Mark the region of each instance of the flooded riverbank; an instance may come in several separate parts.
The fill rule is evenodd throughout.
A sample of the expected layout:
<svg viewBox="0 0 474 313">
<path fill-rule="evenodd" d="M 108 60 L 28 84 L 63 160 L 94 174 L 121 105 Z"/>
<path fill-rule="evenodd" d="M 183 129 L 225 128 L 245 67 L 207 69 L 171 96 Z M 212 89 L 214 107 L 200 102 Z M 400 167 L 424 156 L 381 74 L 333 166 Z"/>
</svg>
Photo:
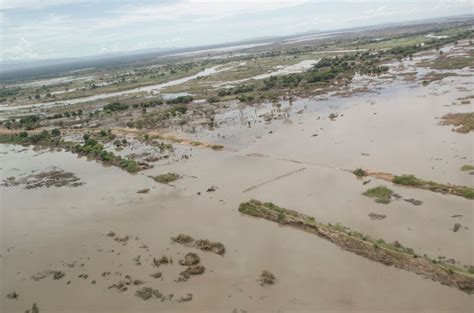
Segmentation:
<svg viewBox="0 0 474 313">
<path fill-rule="evenodd" d="M 272 106 L 225 113 L 220 120 L 224 123 L 214 132 L 200 132 L 195 139 L 221 143 L 227 148 L 220 152 L 194 147 L 187 162 L 170 162 L 133 176 L 113 167 L 107 167 L 66 152 L 37 152 L 17 146 L 2 146 L 2 178 L 55 166 L 74 174 L 86 184 L 75 188 L 44 188 L 28 191 L 28 198 L 20 187 L 2 187 L 2 217 L 8 222 L 2 229 L 2 249 L 0 261 L 5 271 L 2 287 L 2 295 L 14 291 L 20 295 L 17 301 L 1 301 L 6 312 L 22 311 L 34 301 L 46 312 L 80 312 L 86 310 L 126 312 L 131 310 L 145 312 L 160 308 L 169 312 L 196 312 L 246 310 L 250 312 L 262 310 L 310 312 L 316 310 L 391 312 L 424 310 L 463 312 L 472 305 L 472 297 L 449 287 L 439 285 L 416 275 L 381 265 L 340 250 L 326 242 L 291 229 L 240 216 L 237 210 L 239 203 L 254 198 L 272 201 L 318 218 L 322 222 L 344 225 L 388 242 L 398 241 L 418 253 L 436 257 L 452 258 L 460 264 L 472 264 L 472 251 L 465 248 L 472 245 L 472 200 L 390 185 L 401 196 L 423 201 L 419 207 L 404 201 L 395 201 L 387 205 L 375 203 L 361 194 L 368 188 L 389 183 L 373 179 L 366 185 L 348 171 L 360 167 L 399 173 L 408 173 L 436 181 L 471 185 L 472 179 L 458 167 L 472 162 L 470 137 L 438 125 L 437 118 L 447 112 L 463 111 L 468 108 L 449 104 L 469 92 L 449 88 L 441 81 L 427 87 L 398 83 L 386 86 L 374 93 L 347 98 L 332 97 L 328 99 L 295 101 L 285 118 L 265 122 L 260 114 L 273 111 Z M 198 252 L 207 269 L 205 274 L 185 282 L 176 282 L 181 266 L 177 264 L 163 269 L 164 280 L 156 281 L 148 276 L 153 273 L 152 258 L 168 254 L 177 260 L 193 249 L 171 244 L 170 237 L 180 233 L 222 242 L 227 249 L 224 256 Z M 192 292 L 192 301 L 187 303 L 144 301 L 134 296 L 134 288 L 120 294 L 107 288 L 126 274 L 177 298 Z M 166 172 L 174 172 L 184 176 L 171 186 L 156 183 L 148 177 Z M 48 269 L 60 270 L 66 273 L 64 279 L 33 281 L 30 276 Z M 266 269 L 275 274 L 278 280 L 275 285 L 262 288 L 257 282 L 259 273 Z M 110 231 L 133 238 L 125 247 L 104 236 Z M 377 222 L 368 217 L 370 213 L 385 214 L 386 218 Z M 462 87 L 466 78 L 457 77 L 449 82 Z M 148 194 L 136 194 L 142 187 L 151 189 Z M 463 226 L 457 233 L 451 229 L 456 222 Z M 142 265 L 134 265 L 133 259 L 140 254 Z M 73 261 L 84 266 L 67 267 Z M 327 117 L 331 112 L 338 115 L 334 120 Z M 368 288 L 353 288 L 362 282 Z M 104 278 L 103 272 L 117 273 Z M 86 273 L 90 279 L 77 278 Z"/>
</svg>

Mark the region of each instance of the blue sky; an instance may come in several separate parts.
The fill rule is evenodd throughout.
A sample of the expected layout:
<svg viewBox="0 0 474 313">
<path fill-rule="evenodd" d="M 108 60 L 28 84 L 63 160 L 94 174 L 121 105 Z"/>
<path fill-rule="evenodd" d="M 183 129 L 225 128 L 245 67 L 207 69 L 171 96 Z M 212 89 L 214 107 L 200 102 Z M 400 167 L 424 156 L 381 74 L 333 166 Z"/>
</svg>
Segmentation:
<svg viewBox="0 0 474 313">
<path fill-rule="evenodd" d="M 156 0 L 133 1 L 91 0 L 0 0 L 0 60 L 35 60 L 74 57 L 148 49 L 183 47 L 229 42 L 263 36 L 285 35 L 312 30 L 328 30 L 359 26 L 374 25 L 390 22 L 397 22 L 465 14 L 473 14 L 473 0 L 286 0 Z"/>
</svg>

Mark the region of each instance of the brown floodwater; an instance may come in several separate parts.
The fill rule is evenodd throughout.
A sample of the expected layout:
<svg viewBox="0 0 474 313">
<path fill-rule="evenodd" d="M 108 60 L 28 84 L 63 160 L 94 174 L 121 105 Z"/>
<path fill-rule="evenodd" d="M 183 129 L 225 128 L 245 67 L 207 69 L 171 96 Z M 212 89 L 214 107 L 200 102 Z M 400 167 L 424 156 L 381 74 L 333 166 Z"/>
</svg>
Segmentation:
<svg viewBox="0 0 474 313">
<path fill-rule="evenodd" d="M 263 114 L 280 114 L 277 108 L 269 104 L 255 108 L 235 109 L 218 116 L 221 126 L 215 130 L 186 135 L 203 141 L 224 144 L 224 151 L 186 147 L 189 160 L 160 162 L 152 169 L 133 175 L 114 167 L 107 167 L 66 152 L 40 152 L 18 146 L 0 145 L 1 178 L 26 174 L 55 166 L 76 175 L 85 184 L 79 187 L 43 188 L 28 190 L 17 187 L 0 187 L 1 230 L 0 235 L 0 312 L 23 312 L 36 302 L 42 312 L 238 312 L 249 312 L 470 312 L 474 304 L 474 297 L 413 274 L 359 257 L 313 235 L 242 215 L 237 211 L 239 203 L 254 198 L 267 201 L 313 216 L 320 222 L 338 223 L 388 242 L 397 241 L 419 253 L 455 259 L 460 264 L 473 265 L 473 200 L 397 186 L 373 178 L 365 185 L 348 171 L 359 167 L 398 174 L 411 174 L 438 182 L 473 186 L 472 176 L 459 170 L 461 165 L 473 163 L 472 135 L 453 132 L 450 126 L 438 126 L 438 118 L 446 113 L 472 111 L 472 105 L 452 105 L 455 100 L 473 92 L 462 88 L 469 84 L 469 77 L 447 77 L 424 87 L 418 83 L 401 81 L 381 82 L 373 93 L 356 94 L 351 97 L 318 98 L 295 101 L 294 106 L 283 105 L 284 116 L 265 123 Z M 127 274 L 166 295 L 173 294 L 175 299 L 192 292 L 193 301 L 182 303 L 152 299 L 144 301 L 135 296 L 136 285 L 122 293 L 107 287 L 123 279 Z M 180 233 L 189 234 L 195 238 L 223 242 L 227 252 L 222 256 L 171 243 L 170 237 Z M 365 190 L 376 185 L 386 185 L 406 199 L 413 198 L 424 202 L 419 207 L 399 199 L 384 206 L 362 195 Z M 190 251 L 197 253 L 206 269 L 204 275 L 194 276 L 186 282 L 175 282 L 183 268 L 177 261 Z M 184 177 L 168 185 L 156 183 L 149 176 L 175 171 Z M 46 270 L 62 270 L 66 276 L 56 281 L 50 277 L 35 282 L 30 276 Z M 276 274 L 277 284 L 262 288 L 256 280 L 264 269 Z M 173 257 L 173 264 L 152 268 L 152 259 L 164 255 Z M 131 238 L 125 246 L 105 236 L 110 230 L 121 236 L 129 234 Z M 385 214 L 386 219 L 375 221 L 370 219 L 369 213 Z M 5 295 L 15 291 L 20 295 L 17 300 L 6 299 Z M 163 279 L 154 279 L 148 276 L 158 270 L 163 273 Z M 141 188 L 151 188 L 148 194 L 135 193 Z M 462 224 L 460 231 L 452 232 L 454 223 Z M 141 255 L 141 265 L 136 265 L 132 258 Z M 327 115 L 338 112 L 338 117 L 332 122 Z M 215 192 L 205 191 L 212 186 L 217 187 Z M 88 279 L 79 278 L 79 274 L 88 274 Z"/>
</svg>

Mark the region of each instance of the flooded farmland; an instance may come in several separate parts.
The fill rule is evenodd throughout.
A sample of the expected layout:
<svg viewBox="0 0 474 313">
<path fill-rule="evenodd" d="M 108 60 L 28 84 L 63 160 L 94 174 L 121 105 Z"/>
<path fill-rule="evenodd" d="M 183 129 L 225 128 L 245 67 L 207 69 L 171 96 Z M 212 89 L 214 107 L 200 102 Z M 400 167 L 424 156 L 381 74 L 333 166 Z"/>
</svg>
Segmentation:
<svg viewBox="0 0 474 313">
<path fill-rule="evenodd" d="M 214 73 L 235 67 L 236 59 L 180 79 L 128 90 L 63 101 L 76 110 L 81 102 L 101 100 L 71 116 L 63 110 L 44 112 L 46 118 L 13 120 L 9 128 L 2 124 L 0 151 L 0 215 L 2 219 L 0 237 L 0 312 L 23 312 L 35 304 L 44 312 L 444 312 L 469 312 L 473 306 L 473 179 L 474 163 L 471 121 L 465 115 L 453 122 L 442 122 L 448 114 L 472 114 L 473 82 L 472 44 L 464 37 L 441 57 L 437 49 L 421 50 L 410 56 L 388 59 L 379 65 L 387 67 L 379 74 L 356 72 L 348 80 L 342 71 L 325 85 L 312 85 L 304 78 L 290 90 L 285 86 L 277 98 L 239 100 L 242 94 L 265 90 L 247 86 L 215 91 Z M 461 276 L 468 282 L 459 288 L 425 278 L 427 274 L 366 257 L 302 229 L 278 216 L 279 224 L 243 214 L 238 206 L 253 199 L 264 202 L 282 215 L 281 207 L 308 216 L 308 225 L 342 232 L 375 250 L 429 262 L 436 270 Z M 318 63 L 311 54 L 307 59 L 278 67 L 266 62 L 246 83 L 275 77 L 266 68 L 277 69 L 278 75 L 310 75 Z M 161 94 L 168 95 L 150 104 L 147 98 L 131 98 L 107 107 L 100 102 L 112 95 L 129 96 L 133 92 L 147 92 L 147 97 Z M 467 65 L 446 69 L 445 58 L 470 58 Z M 19 112 L 26 107 L 11 105 L 1 110 Z M 371 194 L 384 186 L 389 198 Z M 54 108 L 47 103 L 38 102 L 27 105 Z M 306 37 L 282 44 L 312 40 Z M 187 89 L 167 91 L 166 86 Z M 353 53 L 353 49 L 341 49 L 342 53 Z"/>
</svg>

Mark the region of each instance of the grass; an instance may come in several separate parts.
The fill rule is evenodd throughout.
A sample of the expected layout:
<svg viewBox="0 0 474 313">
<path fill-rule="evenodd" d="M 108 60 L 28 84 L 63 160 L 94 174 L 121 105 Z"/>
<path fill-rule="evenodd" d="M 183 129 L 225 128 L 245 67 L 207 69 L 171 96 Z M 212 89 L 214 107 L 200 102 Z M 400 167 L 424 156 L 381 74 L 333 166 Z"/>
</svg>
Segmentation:
<svg viewBox="0 0 474 313">
<path fill-rule="evenodd" d="M 378 187 L 371 188 L 362 194 L 368 197 L 373 198 L 374 198 L 376 203 L 386 204 L 390 203 L 392 195 L 393 195 L 393 191 L 385 186 L 376 186 Z"/>
<path fill-rule="evenodd" d="M 474 165 L 464 165 L 462 166 L 461 166 L 460 170 L 463 171 L 470 171 L 474 170 Z"/>
<path fill-rule="evenodd" d="M 396 184 L 398 184 L 410 186 L 417 186 L 422 185 L 422 184 L 421 180 L 420 180 L 413 175 L 403 175 L 399 176 L 394 176 L 393 182 Z"/>
<path fill-rule="evenodd" d="M 472 56 L 465 57 L 463 56 L 457 56 L 453 57 L 439 57 L 435 60 L 431 62 L 428 64 L 430 68 L 440 70 L 457 69 L 461 69 L 465 67 L 471 66 L 474 62 L 474 57 Z"/>
<path fill-rule="evenodd" d="M 425 277 L 449 286 L 457 288 L 465 292 L 470 293 L 474 292 L 474 277 L 470 270 L 440 261 L 433 262 L 428 256 L 416 254 L 413 249 L 405 247 L 397 241 L 390 243 L 386 242 L 382 239 L 376 240 L 368 236 L 338 224 L 335 225 L 319 223 L 314 218 L 298 212 L 280 207 L 270 202 L 263 202 L 256 200 L 249 200 L 251 201 L 241 203 L 239 207 L 239 212 L 255 217 L 264 219 L 312 233 L 335 244 L 343 249 L 369 259 L 386 265 L 395 267 L 416 273 Z M 388 193 L 385 189 L 384 193 Z"/>
<path fill-rule="evenodd" d="M 425 180 L 418 178 L 413 175 L 402 175 L 400 176 L 394 176 L 393 183 L 406 186 L 410 186 L 423 189 L 446 194 L 451 194 L 461 196 L 468 199 L 474 199 L 474 188 L 465 186 L 459 186 L 455 185 L 443 184 Z"/>
<path fill-rule="evenodd" d="M 165 184 L 168 184 L 180 178 L 181 178 L 181 176 L 175 173 L 165 173 L 167 174 L 163 174 L 153 177 L 153 179 L 157 182 Z"/>
</svg>

